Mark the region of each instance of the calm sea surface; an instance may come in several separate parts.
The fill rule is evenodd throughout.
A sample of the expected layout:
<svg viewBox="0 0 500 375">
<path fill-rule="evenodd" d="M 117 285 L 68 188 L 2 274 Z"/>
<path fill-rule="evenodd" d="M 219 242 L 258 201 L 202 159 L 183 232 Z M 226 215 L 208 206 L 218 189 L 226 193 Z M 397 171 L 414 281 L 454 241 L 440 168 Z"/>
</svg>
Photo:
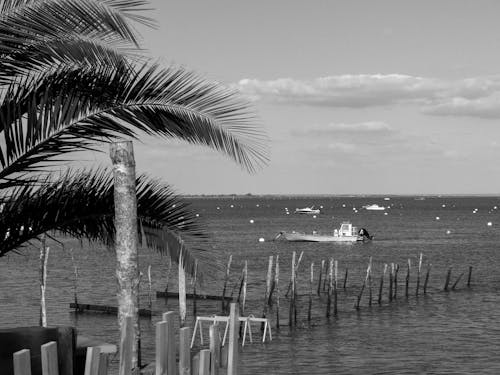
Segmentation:
<svg viewBox="0 0 500 375">
<path fill-rule="evenodd" d="M 325 197 L 247 197 L 242 198 L 191 198 L 194 209 L 206 223 L 213 237 L 212 252 L 222 265 L 232 253 L 233 261 L 230 292 L 240 276 L 244 261 L 248 260 L 248 294 L 245 314 L 262 315 L 268 256 L 280 254 L 281 330 L 275 329 L 276 317 L 272 311 L 273 342 L 246 344 L 241 353 L 241 374 L 500 374 L 500 197 L 427 197 L 423 200 L 407 197 Z M 116 305 L 115 261 L 113 253 L 101 247 L 64 239 L 65 250 L 55 243 L 51 243 L 47 287 L 49 325 L 75 325 L 80 333 L 112 343 L 118 343 L 117 317 L 100 314 L 76 314 L 68 308 L 74 293 L 74 269 L 69 249 L 73 249 L 74 259 L 78 269 L 77 295 L 80 303 Z M 39 311 L 38 250 L 33 248 L 0 259 L 0 327 L 37 325 Z M 336 317 L 326 318 L 326 296 L 314 296 L 311 322 L 307 322 L 310 264 L 315 263 L 315 287 L 318 279 L 319 263 L 331 257 L 339 262 L 339 283 L 342 287 L 346 266 L 349 270 L 346 290 L 339 289 L 339 311 Z M 373 242 L 364 244 L 292 243 L 272 240 L 280 230 L 327 231 L 338 228 L 342 220 L 350 220 L 356 226 L 365 228 L 376 237 Z M 373 257 L 374 294 L 378 294 L 378 281 L 385 264 L 400 264 L 398 295 L 396 301 L 388 302 L 386 277 L 382 304 L 368 305 L 368 289 L 364 293 L 359 312 L 353 308 L 365 274 L 369 257 Z M 177 301 L 153 298 L 153 319 L 141 319 L 143 362 L 154 360 L 154 325 L 166 310 L 178 311 Z M 284 295 L 290 274 L 292 251 L 304 252 L 298 275 L 298 327 L 288 329 L 288 301 Z M 146 276 L 148 264 L 152 267 L 153 291 L 165 289 L 167 260 L 154 252 L 141 251 L 140 269 Z M 412 268 L 410 298 L 404 297 L 404 281 L 408 259 L 416 265 L 423 252 L 422 283 L 428 264 L 432 264 L 427 295 L 415 297 L 416 269 Z M 205 276 L 200 292 L 221 294 L 223 272 Z M 220 314 L 220 302 L 198 301 L 198 315 Z M 318 217 L 293 215 L 295 208 L 314 205 L 323 209 Z M 454 291 L 443 292 L 447 269 L 452 266 L 451 284 L 465 272 Z M 148 283 L 141 283 L 141 307 L 148 306 Z M 361 206 L 374 203 L 391 207 L 384 211 L 365 211 Z M 473 266 L 471 288 L 466 287 L 468 266 Z M 188 304 L 189 321 L 192 325 L 192 305 Z M 170 288 L 176 288 L 175 277 L 171 277 Z"/>
</svg>

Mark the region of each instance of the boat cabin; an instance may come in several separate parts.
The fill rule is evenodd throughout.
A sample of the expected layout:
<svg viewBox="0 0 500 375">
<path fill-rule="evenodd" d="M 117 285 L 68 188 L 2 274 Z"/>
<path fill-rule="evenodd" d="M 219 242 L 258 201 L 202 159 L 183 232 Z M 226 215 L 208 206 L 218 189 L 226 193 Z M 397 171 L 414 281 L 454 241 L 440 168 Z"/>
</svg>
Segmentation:
<svg viewBox="0 0 500 375">
<path fill-rule="evenodd" d="M 341 225 L 340 229 L 338 231 L 338 236 L 356 236 L 357 234 L 357 228 L 352 226 L 353 225 L 349 222 L 343 222 Z M 334 231 L 337 232 L 337 230 Z"/>
</svg>

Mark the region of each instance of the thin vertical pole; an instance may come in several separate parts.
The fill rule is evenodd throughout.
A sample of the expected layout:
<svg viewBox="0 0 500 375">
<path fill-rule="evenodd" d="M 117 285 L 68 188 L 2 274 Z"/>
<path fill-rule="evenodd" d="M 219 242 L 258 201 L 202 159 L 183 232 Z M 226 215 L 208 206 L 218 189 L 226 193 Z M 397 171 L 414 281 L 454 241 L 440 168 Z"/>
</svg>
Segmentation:
<svg viewBox="0 0 500 375">
<path fill-rule="evenodd" d="M 232 263 L 232 253 L 229 257 L 226 269 L 226 272 L 224 281 L 224 285 L 222 295 L 222 311 L 225 312 L 227 311 L 227 306 L 225 302 L 225 297 L 224 299 L 226 292 L 227 284 L 229 280 L 231 263 Z"/>
<path fill-rule="evenodd" d="M 290 280 L 291 284 L 291 294 L 289 312 L 289 326 L 292 326 L 294 321 L 295 311 L 295 265 L 296 253 L 297 252 L 293 251 L 292 256 L 291 278 Z"/>
<path fill-rule="evenodd" d="M 245 260 L 243 274 L 243 297 L 241 310 L 241 314 L 244 315 L 245 313 L 245 309 L 247 293 L 248 271 L 248 264 L 247 260 Z"/>
<path fill-rule="evenodd" d="M 380 282 L 379 293 L 378 300 L 378 304 L 380 305 L 382 301 L 382 296 L 383 286 L 384 280 L 388 265 L 386 264 L 384 264 L 383 274 L 381 275 Z"/>
<path fill-rule="evenodd" d="M 331 299 L 333 290 L 333 258 L 330 258 L 329 262 L 328 271 L 328 290 L 327 309 L 326 314 L 327 318 L 329 318 L 331 314 Z"/>
<path fill-rule="evenodd" d="M 309 295 L 308 314 L 308 321 L 312 320 L 311 319 L 312 300 L 313 290 L 314 272 L 314 262 L 311 262 L 310 269 L 310 291 Z"/>
<path fill-rule="evenodd" d="M 135 164 L 132 141 L 123 141 L 110 144 L 110 156 L 113 166 L 114 183 L 115 229 L 115 249 L 117 261 L 116 271 L 118 282 L 118 318 L 121 334 L 125 334 L 123 327 L 124 317 L 130 317 L 133 326 L 132 355 L 132 368 L 140 367 L 139 358 L 140 334 L 138 310 L 139 302 L 139 287 L 138 254 L 137 250 L 138 238 Z"/>
<path fill-rule="evenodd" d="M 322 259 L 321 264 L 319 276 L 317 291 L 317 295 L 319 296 L 321 291 L 321 286 L 323 273 L 325 265 L 325 261 L 323 260 Z"/>
<path fill-rule="evenodd" d="M 191 354 L 190 349 L 191 331 L 191 327 L 181 327 L 179 333 L 179 375 L 191 375 Z"/>
<path fill-rule="evenodd" d="M 230 306 L 229 329 L 228 359 L 227 375 L 238 375 L 238 347 L 239 317 L 238 304 L 234 303 L 231 303 Z"/>
<path fill-rule="evenodd" d="M 150 310 L 152 310 L 152 284 L 151 269 L 151 265 L 148 265 L 148 305 Z"/>
<path fill-rule="evenodd" d="M 47 321 L 46 298 L 46 288 L 47 272 L 47 268 L 49 252 L 50 248 L 46 246 L 46 238 L 44 233 L 41 237 L 40 260 L 40 326 L 47 327 Z"/>
<path fill-rule="evenodd" d="M 275 279 L 276 299 L 276 325 L 279 330 L 280 324 L 280 300 L 279 279 L 279 255 L 276 256 L 275 273 Z"/>
<path fill-rule="evenodd" d="M 389 274 L 389 301 L 392 301 L 393 297 L 393 289 L 394 271 L 395 271 L 394 267 L 394 263 L 391 263 L 391 266 Z"/>
<path fill-rule="evenodd" d="M 209 330 L 210 343 L 211 361 L 211 375 L 218 375 L 220 367 L 220 361 L 221 351 L 219 325 L 211 324 Z"/>
<path fill-rule="evenodd" d="M 467 287 L 470 287 L 471 282 L 472 268 L 474 267 L 470 266 L 469 267 L 468 278 L 467 283 Z"/>
<path fill-rule="evenodd" d="M 405 297 L 408 298 L 409 296 L 409 287 L 410 275 L 411 263 L 411 259 L 408 259 L 407 268 L 406 280 L 405 289 Z"/>
<path fill-rule="evenodd" d="M 183 262 L 184 264 L 183 243 L 181 249 L 179 256 L 178 273 L 178 281 L 179 309 L 180 327 L 184 327 L 186 318 L 187 307 L 186 306 L 186 279 L 184 267 Z"/>
<path fill-rule="evenodd" d="M 338 262 L 336 259 L 334 262 L 334 275 L 333 290 L 334 312 L 334 316 L 337 316 L 338 308 L 338 295 L 337 291 L 338 273 Z"/>
<path fill-rule="evenodd" d="M 196 317 L 197 315 L 197 293 L 196 289 L 197 285 L 197 275 L 198 265 L 198 261 L 199 260 L 195 259 L 195 266 L 193 282 L 193 316 Z"/>
<path fill-rule="evenodd" d="M 447 274 L 445 283 L 444 287 L 444 291 L 448 291 L 448 288 L 450 280 L 451 275 L 452 267 L 449 267 Z"/>
<path fill-rule="evenodd" d="M 348 268 L 346 267 L 344 279 L 343 286 L 344 291 L 346 288 L 347 281 L 348 275 Z"/>
<path fill-rule="evenodd" d="M 431 267 L 431 265 L 429 262 L 427 269 L 425 278 L 424 285 L 423 293 L 426 294 L 427 290 L 428 281 L 429 279 L 429 275 Z"/>
<path fill-rule="evenodd" d="M 372 257 L 370 257 L 369 260 L 369 268 L 368 277 L 369 295 L 369 306 L 372 306 L 372 267 Z"/>
<path fill-rule="evenodd" d="M 420 253 L 419 263 L 417 271 L 417 279 L 416 292 L 416 296 L 420 295 L 419 294 L 420 280 L 421 269 L 422 263 L 422 259 L 423 255 L 424 254 Z"/>
<path fill-rule="evenodd" d="M 400 264 L 396 264 L 395 268 L 394 279 L 394 299 L 397 299 L 398 279 L 398 275 L 400 266 L 398 265 Z"/>
</svg>

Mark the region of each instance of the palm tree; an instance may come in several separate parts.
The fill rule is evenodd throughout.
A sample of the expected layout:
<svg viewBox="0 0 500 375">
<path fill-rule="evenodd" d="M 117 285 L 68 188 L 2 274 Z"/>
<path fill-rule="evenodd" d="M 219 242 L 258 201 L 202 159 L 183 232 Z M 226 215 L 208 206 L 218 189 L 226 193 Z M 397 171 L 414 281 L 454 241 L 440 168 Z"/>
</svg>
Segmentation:
<svg viewBox="0 0 500 375">
<path fill-rule="evenodd" d="M 249 105 L 234 92 L 215 82 L 210 82 L 183 68 L 162 66 L 141 56 L 138 36 L 132 24 L 136 22 L 148 25 L 154 23 L 142 13 L 149 3 L 144 0 L 0 0 L 0 208 L 0 256 L 16 251 L 48 231 L 56 231 L 76 237 L 112 244 L 114 236 L 112 192 L 112 181 L 108 172 L 101 170 L 55 172 L 53 166 L 60 168 L 69 153 L 82 150 L 99 150 L 99 144 L 125 137 L 135 139 L 142 134 L 150 134 L 165 138 L 177 138 L 192 144 L 204 145 L 224 153 L 251 173 L 267 161 L 266 140 Z M 179 201 L 169 186 L 146 176 L 140 176 L 137 181 L 140 236 L 148 246 L 169 254 L 176 260 L 185 238 L 204 238 L 205 234 L 187 205 Z M 184 266 L 188 271 L 194 267 L 194 252 L 183 253 Z"/>
</svg>

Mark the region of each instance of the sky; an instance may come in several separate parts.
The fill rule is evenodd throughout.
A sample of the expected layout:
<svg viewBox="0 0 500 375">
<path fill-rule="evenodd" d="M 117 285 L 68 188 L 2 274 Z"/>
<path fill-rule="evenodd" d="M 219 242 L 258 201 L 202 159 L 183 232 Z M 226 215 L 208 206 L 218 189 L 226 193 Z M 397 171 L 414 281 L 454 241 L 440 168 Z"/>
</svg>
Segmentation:
<svg viewBox="0 0 500 375">
<path fill-rule="evenodd" d="M 204 77 L 236 88 L 251 101 L 259 117 L 259 124 L 269 138 L 270 162 L 255 174 L 249 174 L 234 162 L 210 149 L 178 142 L 144 137 L 141 143 L 134 144 L 138 171 L 158 176 L 185 194 L 500 194 L 500 81 L 500 1 L 425 0 L 421 1 L 319 1 L 277 0 L 227 1 L 157 0 L 151 2 L 155 9 L 151 14 L 159 24 L 155 30 L 139 27 L 150 56 L 161 59 L 163 64 L 182 65 Z"/>
</svg>

